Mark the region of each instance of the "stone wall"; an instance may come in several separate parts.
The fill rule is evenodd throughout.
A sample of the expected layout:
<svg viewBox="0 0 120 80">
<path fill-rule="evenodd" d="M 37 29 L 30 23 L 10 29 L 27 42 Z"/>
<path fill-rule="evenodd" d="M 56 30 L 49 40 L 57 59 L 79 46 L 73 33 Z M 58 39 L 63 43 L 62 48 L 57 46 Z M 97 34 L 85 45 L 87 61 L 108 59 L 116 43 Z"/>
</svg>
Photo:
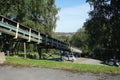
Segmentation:
<svg viewBox="0 0 120 80">
<path fill-rule="evenodd" d="M 0 52 L 0 64 L 3 64 L 4 63 L 6 59 L 5 60 L 5 56 L 4 52 Z"/>
</svg>

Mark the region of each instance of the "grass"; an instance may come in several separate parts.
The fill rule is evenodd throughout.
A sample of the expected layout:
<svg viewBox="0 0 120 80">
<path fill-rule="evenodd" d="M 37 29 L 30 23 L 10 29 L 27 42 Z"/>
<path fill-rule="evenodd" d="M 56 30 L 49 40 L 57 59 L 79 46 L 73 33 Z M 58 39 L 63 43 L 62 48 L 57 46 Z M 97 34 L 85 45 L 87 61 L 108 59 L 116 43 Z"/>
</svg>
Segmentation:
<svg viewBox="0 0 120 80">
<path fill-rule="evenodd" d="M 6 57 L 6 60 L 5 65 L 12 65 L 17 67 L 21 66 L 19 67 L 42 67 L 47 68 L 60 69 L 76 72 L 81 72 L 79 71 L 84 72 L 100 73 L 104 73 L 115 74 L 120 74 L 120 68 L 116 67 L 108 66 L 96 65 L 82 64 L 78 64 L 70 62 L 61 62 L 46 60 L 40 60 L 26 59 L 22 58 L 10 57 Z"/>
</svg>

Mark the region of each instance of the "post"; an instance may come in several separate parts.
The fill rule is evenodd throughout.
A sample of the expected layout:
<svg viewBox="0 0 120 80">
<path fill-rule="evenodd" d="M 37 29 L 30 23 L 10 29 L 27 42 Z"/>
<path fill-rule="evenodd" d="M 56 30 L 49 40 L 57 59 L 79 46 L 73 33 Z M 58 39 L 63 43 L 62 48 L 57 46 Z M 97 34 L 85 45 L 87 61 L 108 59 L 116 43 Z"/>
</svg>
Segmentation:
<svg viewBox="0 0 120 80">
<path fill-rule="evenodd" d="M 26 58 L 26 42 L 24 42 L 24 58 Z"/>
<path fill-rule="evenodd" d="M 47 45 L 48 35 L 46 35 L 46 38 L 45 45 Z"/>
<path fill-rule="evenodd" d="M 5 36 L 4 38 L 3 47 L 3 51 L 8 55 L 6 56 L 10 56 L 10 40 L 8 36 Z"/>
<path fill-rule="evenodd" d="M 56 39 L 57 45 L 56 44 L 57 48 L 59 48 L 58 45 L 58 41 Z"/>
<path fill-rule="evenodd" d="M 31 40 L 31 27 L 29 30 L 29 38 L 28 42 L 32 41 Z"/>
<path fill-rule="evenodd" d="M 18 34 L 19 28 L 19 23 L 17 23 L 16 33 L 15 38 L 16 40 L 18 38 Z"/>
<path fill-rule="evenodd" d="M 4 22 L 4 18 L 2 18 L 2 24 Z"/>
<path fill-rule="evenodd" d="M 38 34 L 38 45 L 41 41 L 39 40 L 41 39 L 40 32 Z"/>
<path fill-rule="evenodd" d="M 61 62 L 62 61 L 63 51 L 60 50 L 59 52 L 60 58 Z"/>
<path fill-rule="evenodd" d="M 39 59 L 42 59 L 42 49 L 41 48 L 37 46 L 38 51 Z"/>
<path fill-rule="evenodd" d="M 53 47 L 53 40 L 52 38 L 51 47 Z"/>
</svg>

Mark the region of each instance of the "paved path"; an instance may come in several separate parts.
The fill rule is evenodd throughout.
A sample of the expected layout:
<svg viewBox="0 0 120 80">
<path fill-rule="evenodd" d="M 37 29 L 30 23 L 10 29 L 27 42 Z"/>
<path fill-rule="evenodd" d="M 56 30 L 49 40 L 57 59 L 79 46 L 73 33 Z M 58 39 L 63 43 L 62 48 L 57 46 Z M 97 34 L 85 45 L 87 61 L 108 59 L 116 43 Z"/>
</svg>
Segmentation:
<svg viewBox="0 0 120 80">
<path fill-rule="evenodd" d="M 41 68 L 17 68 L 9 66 L 0 66 L 0 80 L 120 80 L 120 75 L 113 75 L 115 76 L 104 74 L 97 74 L 87 73 L 83 73 L 77 72 L 79 73 L 73 73 L 68 71 L 60 70 L 51 69 Z"/>
</svg>

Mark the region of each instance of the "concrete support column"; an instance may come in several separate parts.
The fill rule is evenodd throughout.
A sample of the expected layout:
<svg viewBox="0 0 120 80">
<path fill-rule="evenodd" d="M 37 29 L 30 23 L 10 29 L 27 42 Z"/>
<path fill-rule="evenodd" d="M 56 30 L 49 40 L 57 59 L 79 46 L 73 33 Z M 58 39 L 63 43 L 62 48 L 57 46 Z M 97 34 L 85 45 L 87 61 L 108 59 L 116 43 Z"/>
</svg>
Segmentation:
<svg viewBox="0 0 120 80">
<path fill-rule="evenodd" d="M 0 52 L 0 64 L 3 64 L 5 62 L 6 58 L 5 57 L 5 53 L 4 52 Z"/>
</svg>

